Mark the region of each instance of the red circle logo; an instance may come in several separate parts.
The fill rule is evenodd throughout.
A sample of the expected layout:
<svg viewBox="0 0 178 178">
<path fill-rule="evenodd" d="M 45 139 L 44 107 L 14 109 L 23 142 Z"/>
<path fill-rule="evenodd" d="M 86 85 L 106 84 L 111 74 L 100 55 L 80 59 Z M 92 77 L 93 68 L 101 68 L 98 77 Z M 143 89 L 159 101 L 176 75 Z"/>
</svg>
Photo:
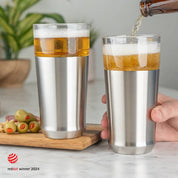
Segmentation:
<svg viewBox="0 0 178 178">
<path fill-rule="evenodd" d="M 10 155 L 9 153 L 8 160 L 9 162 L 13 164 L 17 162 L 18 160 L 18 158 L 16 154 L 12 153 Z"/>
</svg>

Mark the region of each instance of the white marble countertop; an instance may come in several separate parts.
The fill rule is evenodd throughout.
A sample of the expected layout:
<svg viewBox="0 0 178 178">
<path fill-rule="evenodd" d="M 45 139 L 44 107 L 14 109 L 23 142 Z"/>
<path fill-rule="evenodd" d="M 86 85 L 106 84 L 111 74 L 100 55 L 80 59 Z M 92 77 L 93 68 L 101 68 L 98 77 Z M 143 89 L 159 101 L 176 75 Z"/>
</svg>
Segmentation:
<svg viewBox="0 0 178 178">
<path fill-rule="evenodd" d="M 157 143 L 151 153 L 144 155 L 130 156 L 115 154 L 109 149 L 106 141 L 104 141 L 83 151 L 70 151 L 49 149 L 31 148 L 24 147 L 4 146 L 0 145 L 0 178 L 30 177 L 35 175 L 35 178 L 109 178 L 162 178 L 178 178 L 178 142 L 170 143 L 172 142 L 164 142 Z M 35 84 L 26 84 L 22 89 L 0 89 L 0 107 L 1 109 L 0 122 L 4 121 L 5 116 L 9 114 L 14 114 L 17 109 L 22 108 L 27 110 L 39 116 L 37 89 Z M 96 81 L 96 82 L 89 84 L 88 94 L 87 123 L 100 123 L 102 115 L 106 109 L 105 105 L 101 104 L 101 97 L 104 92 L 104 81 Z M 177 98 L 178 98 L 178 91 L 170 89 L 161 88 L 160 91 L 164 94 Z M 18 155 L 19 160 L 13 165 L 8 162 L 7 158 L 10 153 L 14 153 Z M 8 168 L 27 168 L 27 170 L 16 171 L 8 170 Z M 32 168 L 32 166 L 40 170 L 28 170 L 28 168 Z"/>
</svg>

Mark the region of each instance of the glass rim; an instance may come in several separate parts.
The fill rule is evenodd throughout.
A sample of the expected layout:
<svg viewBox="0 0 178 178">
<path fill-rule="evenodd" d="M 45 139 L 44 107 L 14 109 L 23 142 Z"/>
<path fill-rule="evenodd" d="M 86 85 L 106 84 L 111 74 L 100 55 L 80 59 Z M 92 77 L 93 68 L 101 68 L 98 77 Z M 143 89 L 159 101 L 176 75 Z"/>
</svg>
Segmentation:
<svg viewBox="0 0 178 178">
<path fill-rule="evenodd" d="M 89 35 L 90 29 L 88 24 L 86 23 L 48 23 L 46 24 L 33 24 L 33 34 L 34 38 L 59 38 L 66 37 L 64 38 L 72 37 L 70 38 L 79 37 L 89 37 Z"/>
<path fill-rule="evenodd" d="M 103 40 L 114 39 L 136 39 L 147 38 L 160 39 L 160 35 L 156 34 L 139 34 L 134 36 L 130 35 L 117 35 L 109 36 L 105 36 L 102 38 Z"/>
<path fill-rule="evenodd" d="M 33 27 L 36 28 L 36 27 L 39 28 L 43 28 L 52 26 L 63 27 L 69 28 L 69 27 L 73 28 L 77 28 L 76 29 L 80 27 L 80 28 L 89 29 L 89 24 L 85 23 L 45 23 L 43 24 L 33 24 Z"/>
</svg>

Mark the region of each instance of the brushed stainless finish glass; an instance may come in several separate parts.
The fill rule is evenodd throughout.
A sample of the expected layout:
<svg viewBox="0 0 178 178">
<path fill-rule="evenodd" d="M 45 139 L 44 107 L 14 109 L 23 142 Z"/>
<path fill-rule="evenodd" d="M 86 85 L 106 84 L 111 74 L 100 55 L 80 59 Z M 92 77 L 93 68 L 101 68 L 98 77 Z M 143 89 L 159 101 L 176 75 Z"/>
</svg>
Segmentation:
<svg viewBox="0 0 178 178">
<path fill-rule="evenodd" d="M 36 57 L 37 78 L 38 84 L 39 102 L 40 108 L 41 122 L 41 126 L 44 133 L 47 137 L 56 139 L 60 139 L 73 138 L 81 136 L 82 132 L 85 127 L 86 100 L 87 93 L 88 65 L 88 57 L 64 57 L 66 58 L 58 57 Z"/>
<path fill-rule="evenodd" d="M 159 70 L 147 71 L 119 71 L 105 70 L 105 79 L 107 99 L 108 113 L 109 120 L 110 134 L 109 143 L 111 147 L 115 152 L 123 154 L 141 154 L 146 153 L 151 151 L 155 142 L 155 123 L 149 119 L 149 112 L 157 103 L 158 84 L 159 74 Z"/>
</svg>

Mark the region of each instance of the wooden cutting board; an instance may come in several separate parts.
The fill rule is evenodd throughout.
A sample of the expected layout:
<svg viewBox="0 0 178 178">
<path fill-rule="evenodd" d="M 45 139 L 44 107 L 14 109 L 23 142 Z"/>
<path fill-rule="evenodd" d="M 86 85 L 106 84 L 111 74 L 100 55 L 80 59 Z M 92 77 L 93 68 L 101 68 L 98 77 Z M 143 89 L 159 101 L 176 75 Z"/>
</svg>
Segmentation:
<svg viewBox="0 0 178 178">
<path fill-rule="evenodd" d="M 101 140 L 100 135 L 101 129 L 102 131 L 101 125 L 93 124 L 87 124 L 86 132 L 84 132 L 83 136 L 79 137 L 80 138 L 71 139 L 59 140 L 46 138 L 42 133 L 37 133 L 17 134 L 11 134 L 11 135 L 4 133 L 0 133 L 0 145 L 4 145 L 21 146 L 31 147 L 48 148 L 58 149 L 77 150 L 83 150 L 88 147 L 96 143 Z"/>
</svg>

